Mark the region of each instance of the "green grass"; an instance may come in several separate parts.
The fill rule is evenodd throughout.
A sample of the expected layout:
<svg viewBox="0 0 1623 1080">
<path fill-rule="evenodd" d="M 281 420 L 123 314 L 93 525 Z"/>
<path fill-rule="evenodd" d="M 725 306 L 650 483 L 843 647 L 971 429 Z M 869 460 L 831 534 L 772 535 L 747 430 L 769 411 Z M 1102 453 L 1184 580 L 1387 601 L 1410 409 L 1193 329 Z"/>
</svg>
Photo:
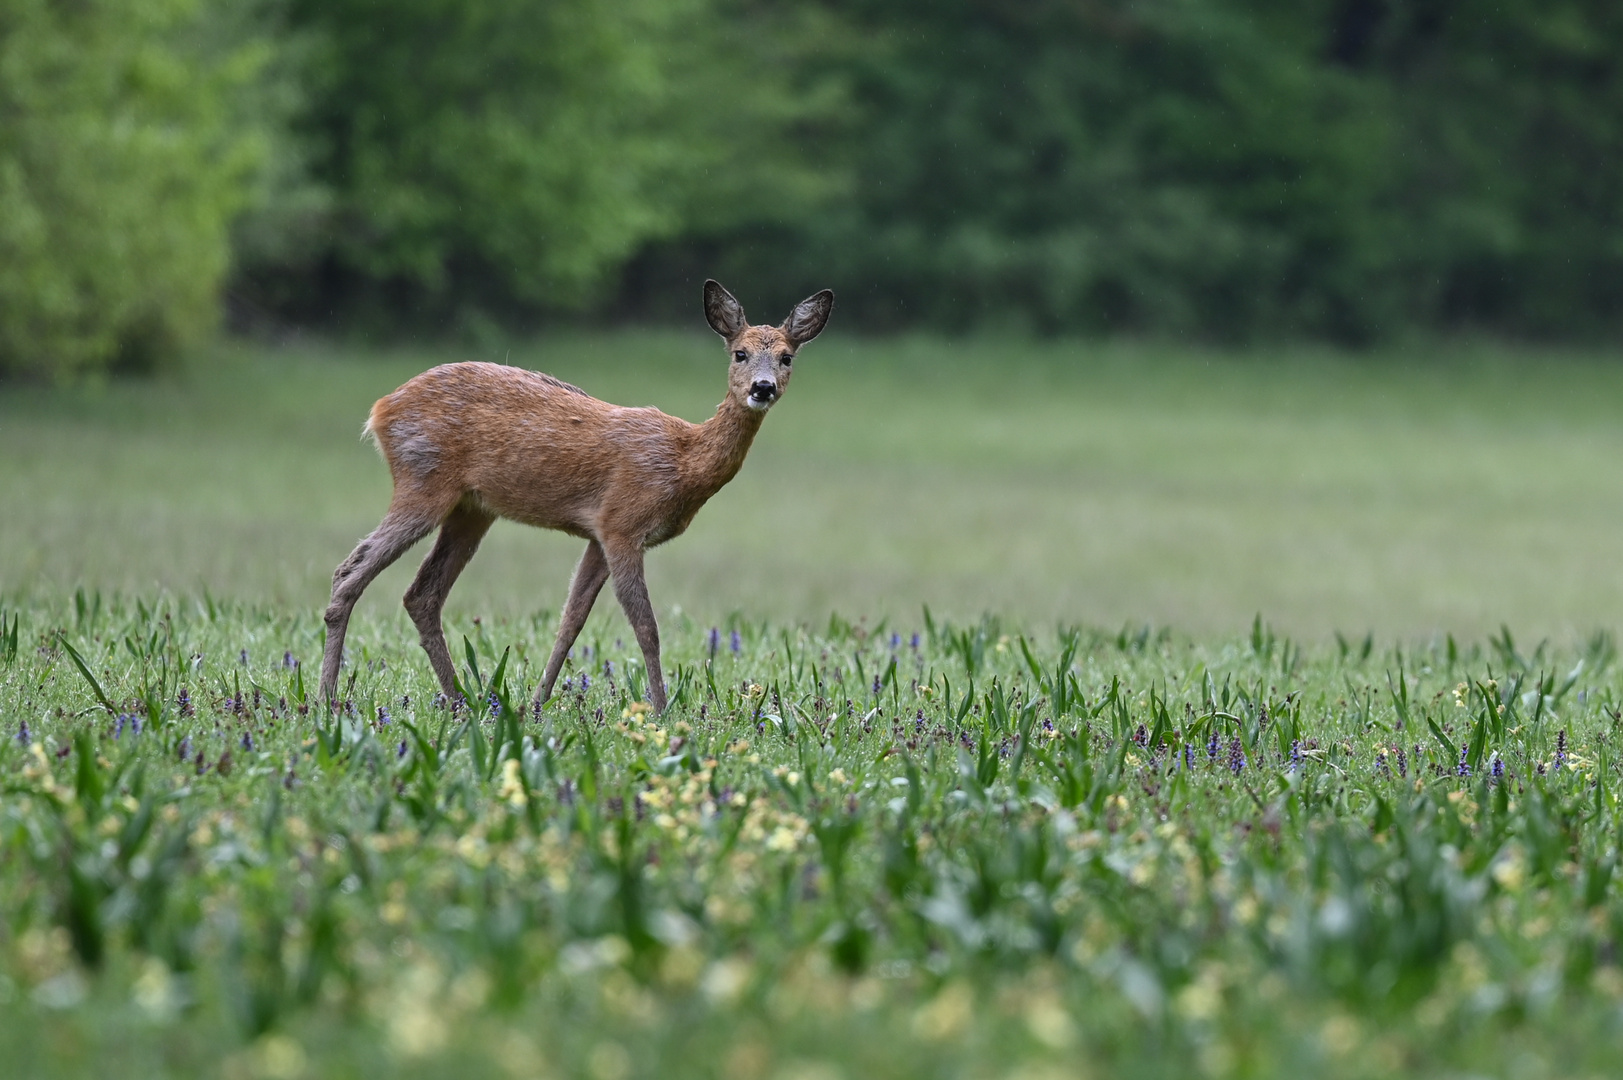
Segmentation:
<svg viewBox="0 0 1623 1080">
<path fill-rule="evenodd" d="M 454 623 L 463 679 L 495 702 L 472 713 L 439 705 L 412 636 L 375 623 L 356 636 L 346 707 L 334 718 L 305 707 L 320 621 L 271 606 L 102 600 L 8 609 L 0 668 L 0 1055 L 19 1076 L 254 1077 L 805 1077 L 1606 1075 L 1623 1041 L 1617 744 L 1623 685 L 1609 636 L 1567 653 L 1501 638 L 1479 647 L 1304 649 L 1260 623 L 1236 640 L 1080 632 L 1029 639 L 993 622 L 810 629 L 772 622 L 668 626 L 674 708 L 660 719 L 633 710 L 638 664 L 611 631 L 584 639 L 559 698 L 538 718 L 524 706 L 551 629 L 544 618 Z"/>
<path fill-rule="evenodd" d="M 416 1076 L 832 1080 L 861 1077 L 1610 1075 L 1623 1045 L 1618 775 L 1623 689 L 1612 633 L 1619 607 L 1623 369 L 1593 358 L 1462 350 L 1441 356 L 1211 355 L 1154 348 L 827 340 L 808 353 L 741 475 L 650 565 L 674 707 L 657 720 L 633 709 L 641 667 L 623 621 L 607 602 L 581 638 L 558 699 L 539 717 L 526 708 L 576 553 L 572 540 L 499 526 L 453 596 L 448 629 L 477 711 L 441 702 L 398 600 L 416 558 L 390 571 L 357 610 L 338 715 L 311 701 L 328 574 L 387 501 L 387 472 L 357 434 L 369 402 L 446 354 L 232 347 L 163 380 L 67 390 L 5 387 L 0 421 L 0 1058 L 14 1075 L 244 1078 Z M 629 333 L 551 340 L 514 356 L 613 400 L 703 417 L 721 392 L 720 350 L 703 338 Z"/>
<path fill-rule="evenodd" d="M 1444 632 L 1481 637 L 1505 622 L 1521 635 L 1575 641 L 1623 611 L 1623 468 L 1623 367 L 1609 359 L 1477 350 L 1356 357 L 1296 351 L 1244 357 L 1147 347 L 843 340 L 833 333 L 813 345 L 738 478 L 703 510 L 690 532 L 650 556 L 654 603 L 713 620 L 731 611 L 790 619 L 912 617 L 923 604 L 964 619 L 989 611 L 1037 625 L 1152 623 L 1194 633 L 1239 632 L 1259 610 L 1284 631 L 1323 642 L 1335 631 L 1413 640 Z M 324 602 L 331 568 L 379 519 L 389 494 L 387 470 L 357 434 L 371 401 L 450 353 L 225 347 L 176 377 L 70 393 L 6 387 L 0 405 L 0 594 L 54 596 L 77 587 L 266 599 L 306 611 Z M 712 337 L 627 333 L 549 340 L 511 353 L 512 362 L 547 369 L 607 399 L 704 418 L 723 392 L 722 353 Z M 577 552 L 574 540 L 500 523 L 452 597 L 454 612 L 517 615 L 558 608 Z M 361 606 L 392 618 L 421 549 L 389 572 Z"/>
</svg>

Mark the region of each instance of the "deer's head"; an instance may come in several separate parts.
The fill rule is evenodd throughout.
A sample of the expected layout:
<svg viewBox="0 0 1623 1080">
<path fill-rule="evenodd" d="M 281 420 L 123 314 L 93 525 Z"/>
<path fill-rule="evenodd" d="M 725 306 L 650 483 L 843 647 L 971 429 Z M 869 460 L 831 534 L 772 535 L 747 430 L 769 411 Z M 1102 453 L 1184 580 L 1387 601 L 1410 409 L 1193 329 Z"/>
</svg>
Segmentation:
<svg viewBox="0 0 1623 1080">
<path fill-rule="evenodd" d="M 780 327 L 750 325 L 739 302 L 715 280 L 707 280 L 704 287 L 704 308 L 709 325 L 725 340 L 730 355 L 729 396 L 748 408 L 760 412 L 766 411 L 784 394 L 791 376 L 793 359 L 800 346 L 816 337 L 825 326 L 833 305 L 833 292 L 825 289 L 798 303 Z"/>
</svg>

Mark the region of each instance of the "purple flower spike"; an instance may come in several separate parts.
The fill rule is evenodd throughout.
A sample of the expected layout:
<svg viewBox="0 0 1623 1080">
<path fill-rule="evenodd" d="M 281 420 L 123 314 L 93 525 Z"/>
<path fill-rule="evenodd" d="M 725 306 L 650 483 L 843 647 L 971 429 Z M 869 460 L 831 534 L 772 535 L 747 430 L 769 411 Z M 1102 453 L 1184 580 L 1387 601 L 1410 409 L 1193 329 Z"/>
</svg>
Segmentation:
<svg viewBox="0 0 1623 1080">
<path fill-rule="evenodd" d="M 737 654 L 741 652 L 742 645 L 740 634 L 736 629 L 730 632 L 730 649 L 733 654 Z"/>
</svg>

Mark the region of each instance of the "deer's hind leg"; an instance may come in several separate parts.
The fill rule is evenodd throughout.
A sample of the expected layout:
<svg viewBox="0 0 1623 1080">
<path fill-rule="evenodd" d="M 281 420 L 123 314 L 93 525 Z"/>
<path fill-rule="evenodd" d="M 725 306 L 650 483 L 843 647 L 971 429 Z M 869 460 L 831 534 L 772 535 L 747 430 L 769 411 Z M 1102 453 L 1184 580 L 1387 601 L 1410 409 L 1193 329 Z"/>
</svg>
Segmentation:
<svg viewBox="0 0 1623 1080">
<path fill-rule="evenodd" d="M 404 605 L 419 630 L 421 644 L 447 699 L 457 694 L 455 672 L 444 637 L 441 619 L 446 597 L 496 517 L 466 500 L 456 506 L 443 522 L 436 542 L 404 596 Z"/>
<path fill-rule="evenodd" d="M 332 596 L 324 615 L 327 630 L 320 687 L 324 699 L 331 703 L 336 698 L 338 675 L 349 618 L 355 604 L 371 582 L 415 543 L 430 532 L 438 520 L 436 516 L 401 506 L 397 501 L 374 531 L 361 541 L 334 572 Z"/>
<path fill-rule="evenodd" d="M 608 564 L 601 544 L 594 539 L 589 541 L 573 576 L 569 596 L 561 615 L 559 631 L 540 686 L 537 691 L 535 703 L 538 708 L 549 699 L 567 653 L 577 638 L 608 575 Z"/>
</svg>

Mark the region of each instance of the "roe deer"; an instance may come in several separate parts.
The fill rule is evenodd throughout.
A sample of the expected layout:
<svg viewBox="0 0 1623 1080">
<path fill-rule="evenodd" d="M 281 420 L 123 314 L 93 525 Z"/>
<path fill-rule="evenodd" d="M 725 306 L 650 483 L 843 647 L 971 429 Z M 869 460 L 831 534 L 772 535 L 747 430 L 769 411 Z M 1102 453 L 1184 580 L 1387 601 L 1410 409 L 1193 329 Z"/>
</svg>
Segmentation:
<svg viewBox="0 0 1623 1080">
<path fill-rule="evenodd" d="M 780 327 L 751 326 L 736 298 L 711 279 L 704 284 L 704 310 L 710 326 L 725 339 L 730 358 L 728 392 L 712 419 L 697 425 L 649 408 L 617 408 L 545 374 L 489 363 L 454 363 L 430 369 L 374 404 L 366 428 L 389 465 L 395 489 L 382 523 L 339 565 L 334 575 L 321 680 L 324 699 L 334 703 L 345 634 L 352 609 L 366 587 L 413 544 L 438 526 L 440 534 L 403 598 L 442 689 L 450 699 L 456 695 L 455 673 L 440 625 L 447 594 L 497 516 L 587 539 L 561 617 L 558 635 L 535 698 L 537 708 L 548 699 L 563 663 L 608 575 L 645 657 L 650 701 L 659 712 L 666 708 L 657 626 L 644 581 L 644 551 L 684 532 L 702 505 L 737 473 L 767 410 L 784 394 L 796 350 L 821 332 L 833 307 L 833 292 L 824 289 L 798 304 Z"/>
</svg>

